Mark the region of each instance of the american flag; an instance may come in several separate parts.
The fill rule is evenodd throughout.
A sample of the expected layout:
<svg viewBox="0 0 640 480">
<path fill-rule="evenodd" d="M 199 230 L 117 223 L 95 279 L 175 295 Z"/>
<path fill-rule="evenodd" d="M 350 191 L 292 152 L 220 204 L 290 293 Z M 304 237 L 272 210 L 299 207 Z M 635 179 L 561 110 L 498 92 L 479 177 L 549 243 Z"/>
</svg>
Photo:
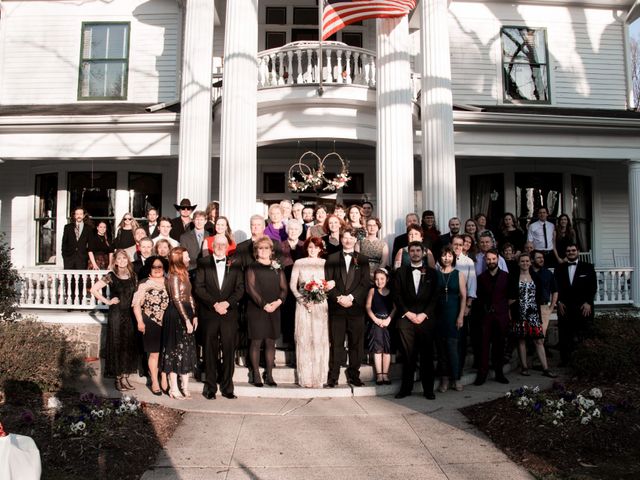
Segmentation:
<svg viewBox="0 0 640 480">
<path fill-rule="evenodd" d="M 409 14 L 412 9 L 416 7 L 416 0 L 322 0 L 323 11 L 322 14 L 322 40 L 325 40 L 339 30 L 350 24 L 372 18 L 385 18 L 400 17 Z"/>
</svg>

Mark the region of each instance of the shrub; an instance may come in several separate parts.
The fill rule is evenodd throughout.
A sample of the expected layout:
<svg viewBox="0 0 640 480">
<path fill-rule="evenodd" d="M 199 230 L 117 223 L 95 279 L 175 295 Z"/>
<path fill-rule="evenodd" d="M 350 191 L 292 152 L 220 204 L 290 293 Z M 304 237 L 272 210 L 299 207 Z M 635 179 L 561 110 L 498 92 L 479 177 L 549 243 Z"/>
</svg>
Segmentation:
<svg viewBox="0 0 640 480">
<path fill-rule="evenodd" d="M 20 282 L 20 278 L 17 271 L 12 265 L 10 255 L 11 248 L 7 244 L 4 239 L 4 233 L 0 233 L 0 318 L 11 318 L 15 313 L 19 299 L 18 288 Z"/>
<path fill-rule="evenodd" d="M 93 371 L 84 363 L 81 345 L 76 342 L 69 341 L 57 325 L 44 324 L 28 319 L 14 321 L 0 320 L 0 387 L 17 382 L 31 382 L 44 391 L 59 390 L 66 381 L 76 378 L 83 373 L 89 374 Z"/>
<path fill-rule="evenodd" d="M 575 375 L 584 379 L 605 378 L 613 380 L 627 378 L 640 375 L 640 319 L 631 315 L 622 313 L 612 313 L 595 317 L 592 336 L 583 342 L 576 350 L 572 356 L 570 365 Z"/>
</svg>

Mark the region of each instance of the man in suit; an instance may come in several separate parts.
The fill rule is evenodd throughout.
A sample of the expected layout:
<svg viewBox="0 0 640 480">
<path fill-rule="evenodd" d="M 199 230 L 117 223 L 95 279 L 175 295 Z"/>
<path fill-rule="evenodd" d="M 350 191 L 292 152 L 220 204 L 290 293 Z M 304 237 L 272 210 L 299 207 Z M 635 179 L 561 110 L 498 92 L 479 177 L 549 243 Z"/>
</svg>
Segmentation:
<svg viewBox="0 0 640 480">
<path fill-rule="evenodd" d="M 158 217 L 159 217 L 157 209 L 151 207 L 147 212 L 146 218 L 147 220 L 144 226 L 146 232 L 148 237 L 152 239 L 156 238 L 160 233 L 158 222 Z"/>
<path fill-rule="evenodd" d="M 193 229 L 190 230 L 182 234 L 180 238 L 180 245 L 188 250 L 190 260 L 188 269 L 191 280 L 195 279 L 195 271 L 197 267 L 197 260 L 202 257 L 202 247 L 204 240 L 210 235 L 204 228 L 206 221 L 206 215 L 204 211 L 195 211 L 193 215 Z"/>
<path fill-rule="evenodd" d="M 80 270 L 87 269 L 88 263 L 88 240 L 92 234 L 92 229 L 85 221 L 86 213 L 83 207 L 77 207 L 73 212 L 73 221 L 64 227 L 61 247 L 64 269 L 73 270 Z"/>
<path fill-rule="evenodd" d="M 253 250 L 253 242 L 264 235 L 266 225 L 264 217 L 256 214 L 250 217 L 250 229 L 251 237 L 237 245 L 235 254 L 239 261 L 243 269 L 255 261 Z M 280 242 L 273 242 L 274 248 L 274 253 L 277 259 L 281 260 L 282 251 Z"/>
<path fill-rule="evenodd" d="M 559 344 L 562 364 L 566 365 L 578 342 L 582 341 L 588 334 L 592 324 L 594 315 L 594 298 L 597 291 L 597 281 L 594 267 L 591 263 L 579 261 L 579 249 L 575 243 L 569 243 L 566 248 L 566 254 L 567 262 L 560 264 L 555 270 L 555 274 L 558 293 L 557 307 L 558 311 L 558 322 Z"/>
<path fill-rule="evenodd" d="M 405 232 L 395 237 L 390 258 L 392 262 L 395 258 L 397 251 L 407 246 L 408 242 L 408 235 L 406 231 Z M 405 224 L 407 228 L 411 225 L 419 225 L 420 221 L 418 215 L 415 213 L 408 213 L 405 218 Z"/>
<path fill-rule="evenodd" d="M 172 229 L 171 227 L 170 237 L 179 242 L 182 235 L 192 229 L 193 225 L 191 219 L 191 214 L 195 209 L 197 205 L 191 205 L 190 200 L 185 198 L 181 200 L 179 204 L 174 204 L 174 206 L 179 212 L 179 217 L 173 218 L 171 221 Z"/>
<path fill-rule="evenodd" d="M 440 236 L 440 246 L 443 247 L 447 246 L 451 244 L 454 237 L 460 233 L 461 223 L 460 219 L 457 217 L 452 217 L 448 223 L 449 228 L 449 232 Z"/>
<path fill-rule="evenodd" d="M 341 355 L 346 335 L 348 339 L 348 354 L 349 362 L 346 372 L 348 383 L 354 386 L 363 386 L 364 384 L 360 379 L 360 366 L 364 351 L 365 304 L 370 285 L 369 262 L 368 257 L 359 253 L 354 250 L 357 239 L 357 231 L 348 225 L 343 231 L 341 237 L 342 251 L 330 255 L 325 264 L 325 280 L 335 282 L 335 287 L 328 292 L 329 314 L 330 350 L 329 370 L 326 388 L 332 388 L 337 385 L 340 372 Z"/>
<path fill-rule="evenodd" d="M 434 333 L 436 322 L 435 311 L 437 300 L 436 292 L 437 284 L 437 275 L 435 269 L 430 268 L 424 261 L 424 246 L 419 242 L 413 241 L 408 246 L 408 252 L 411 263 L 400 267 L 397 271 L 394 282 L 394 295 L 399 317 L 397 323 L 403 360 L 402 381 L 401 387 L 395 398 L 401 399 L 410 395 L 413 389 L 415 369 L 418 358 L 420 358 L 420 376 L 423 388 L 423 395 L 429 400 L 436 399 L 433 390 L 434 377 L 433 356 Z"/>
<path fill-rule="evenodd" d="M 132 263 L 134 271 L 136 274 L 139 281 L 148 278 L 150 273 L 150 265 L 147 265 L 147 261 L 153 254 L 153 240 L 148 237 L 144 237 L 139 242 L 139 252 L 134 253 L 134 259 Z"/>
<path fill-rule="evenodd" d="M 199 315 L 205 365 L 205 384 L 202 395 L 209 399 L 215 399 L 218 382 L 223 396 L 229 399 L 235 399 L 233 380 L 236 338 L 238 327 L 239 303 L 244 293 L 244 276 L 239 264 L 226 257 L 228 242 L 225 235 L 216 235 L 213 244 L 213 255 L 199 259 L 194 286 L 194 293 L 199 302 Z M 222 373 L 218 380 L 218 372 Z"/>
<path fill-rule="evenodd" d="M 499 268 L 499 255 L 495 249 L 491 249 L 484 253 L 487 269 L 477 279 L 477 295 L 476 304 L 481 332 L 479 353 L 478 370 L 474 385 L 478 386 L 484 384 L 488 375 L 489 367 L 489 352 L 492 352 L 492 364 L 495 371 L 495 381 L 505 384 L 509 383 L 503 372 L 505 345 L 510 317 L 508 299 L 509 274 Z"/>
</svg>

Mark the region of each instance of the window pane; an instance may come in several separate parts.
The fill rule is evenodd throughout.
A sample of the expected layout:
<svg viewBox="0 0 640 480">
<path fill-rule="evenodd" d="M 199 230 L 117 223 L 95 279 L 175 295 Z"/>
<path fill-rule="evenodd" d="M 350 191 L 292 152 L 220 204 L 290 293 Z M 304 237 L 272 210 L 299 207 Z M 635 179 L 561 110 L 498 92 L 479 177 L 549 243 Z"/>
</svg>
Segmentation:
<svg viewBox="0 0 640 480">
<path fill-rule="evenodd" d="M 104 86 L 105 89 L 104 96 L 111 97 L 120 97 L 124 95 L 125 63 L 108 63 L 106 66 L 106 76 Z"/>
<path fill-rule="evenodd" d="M 317 8 L 294 8 L 294 24 L 301 25 L 318 25 L 318 17 L 319 13 Z"/>
<path fill-rule="evenodd" d="M 342 42 L 354 47 L 362 48 L 363 43 L 362 42 L 362 33 L 358 32 L 342 32 Z"/>
<path fill-rule="evenodd" d="M 522 64 L 510 64 L 504 66 L 505 99 L 510 100 L 549 101 L 547 77 L 547 67 Z"/>
<path fill-rule="evenodd" d="M 544 30 L 540 29 L 516 28 L 511 27 L 502 29 L 503 59 L 505 63 L 511 63 L 515 62 L 522 63 L 546 63 L 545 39 Z"/>
<path fill-rule="evenodd" d="M 266 49 L 277 48 L 286 45 L 286 32 L 266 32 L 266 40 L 265 45 Z"/>
<path fill-rule="evenodd" d="M 146 216 L 146 212 L 153 207 L 160 213 L 162 190 L 162 175 L 149 173 L 129 173 L 129 180 L 128 184 L 129 192 L 129 209 L 133 216 L 140 219 Z"/>
<path fill-rule="evenodd" d="M 116 177 L 116 172 L 69 172 L 68 177 L 69 205 L 71 210 L 80 206 L 84 207 L 92 218 L 96 218 L 113 219 L 115 207 Z"/>
<path fill-rule="evenodd" d="M 264 185 L 263 190 L 265 194 L 270 193 L 285 193 L 285 172 L 265 172 L 263 176 L 263 181 Z"/>
<path fill-rule="evenodd" d="M 106 58 L 119 59 L 126 58 L 127 48 L 128 25 L 119 24 L 121 25 L 113 25 L 109 27 L 107 41 L 108 48 L 107 49 L 108 54 Z"/>
<path fill-rule="evenodd" d="M 571 175 L 572 215 L 573 226 L 576 232 L 578 243 L 582 251 L 591 251 L 592 210 L 592 190 L 591 177 L 580 175 Z"/>
<path fill-rule="evenodd" d="M 286 7 L 266 7 L 266 24 L 278 24 L 283 25 L 287 23 L 286 18 Z"/>
<path fill-rule="evenodd" d="M 37 233 L 36 260 L 38 264 L 49 263 L 55 263 L 56 239 L 56 219 L 57 187 L 58 185 L 56 173 L 36 175 L 36 185 L 35 190 L 36 198 L 35 213 Z"/>
<path fill-rule="evenodd" d="M 523 229 L 526 228 L 528 220 L 536 217 L 538 208 L 543 205 L 548 208 L 550 216 L 554 220 L 560 212 L 562 201 L 562 174 L 558 173 L 551 173 L 532 172 L 528 173 L 515 173 L 516 197 L 516 214 Z"/>
</svg>

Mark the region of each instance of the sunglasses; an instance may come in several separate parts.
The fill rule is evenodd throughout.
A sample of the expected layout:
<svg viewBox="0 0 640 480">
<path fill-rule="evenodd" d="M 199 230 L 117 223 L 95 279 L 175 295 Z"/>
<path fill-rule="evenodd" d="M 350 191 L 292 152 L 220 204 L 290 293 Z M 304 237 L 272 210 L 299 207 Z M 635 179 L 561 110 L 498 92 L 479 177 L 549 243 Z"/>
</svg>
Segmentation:
<svg viewBox="0 0 640 480">
<path fill-rule="evenodd" d="M 180 207 L 180 210 L 193 210 L 193 207 Z"/>
<path fill-rule="evenodd" d="M 131 221 L 134 219 L 131 217 L 125 217 L 124 220 L 127 221 Z"/>
<path fill-rule="evenodd" d="M 153 270 L 163 269 L 163 266 L 161 265 L 154 265 L 150 268 Z"/>
</svg>

